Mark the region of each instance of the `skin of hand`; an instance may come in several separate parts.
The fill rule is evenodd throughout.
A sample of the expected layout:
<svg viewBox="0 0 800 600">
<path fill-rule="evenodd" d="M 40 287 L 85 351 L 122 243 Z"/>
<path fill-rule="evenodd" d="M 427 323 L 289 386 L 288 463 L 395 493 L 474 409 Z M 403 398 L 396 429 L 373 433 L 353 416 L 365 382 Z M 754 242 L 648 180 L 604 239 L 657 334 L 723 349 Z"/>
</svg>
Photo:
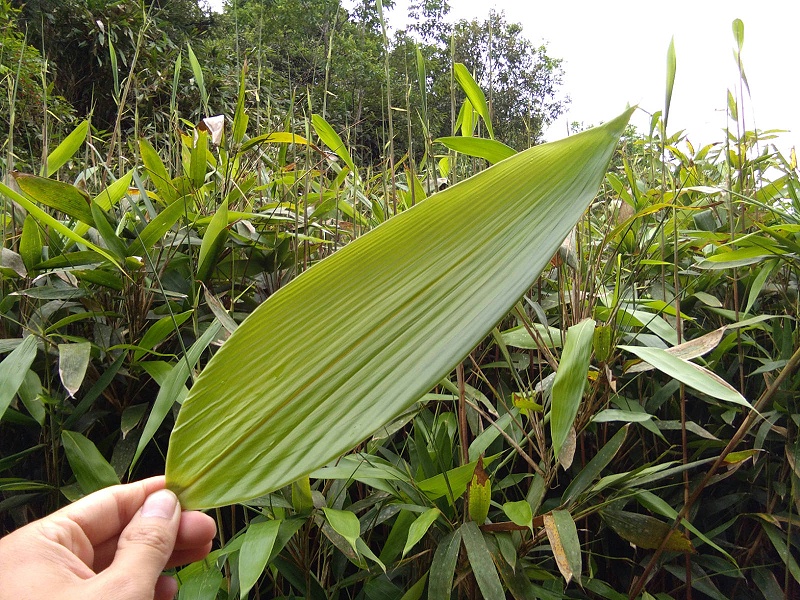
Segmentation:
<svg viewBox="0 0 800 600">
<path fill-rule="evenodd" d="M 155 477 L 134 483 L 109 487 L 94 493 L 44 518 L 29 524 L 0 539 L 0 600 L 31 600 L 45 598 L 56 600 L 82 600 L 93 599 L 116 600 L 171 599 L 177 591 L 177 581 L 160 573 L 165 569 L 200 560 L 209 553 L 216 530 L 214 519 L 198 511 L 181 512 L 177 497 L 165 488 L 164 477 Z"/>
</svg>

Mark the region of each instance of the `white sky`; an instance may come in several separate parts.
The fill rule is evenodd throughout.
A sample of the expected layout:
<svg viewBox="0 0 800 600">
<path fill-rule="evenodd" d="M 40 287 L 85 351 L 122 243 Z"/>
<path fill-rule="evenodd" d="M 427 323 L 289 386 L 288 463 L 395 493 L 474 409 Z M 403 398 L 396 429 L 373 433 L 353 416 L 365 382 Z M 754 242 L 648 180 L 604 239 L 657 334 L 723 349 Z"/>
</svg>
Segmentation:
<svg viewBox="0 0 800 600">
<path fill-rule="evenodd" d="M 745 26 L 743 63 L 753 97 L 744 99 L 747 128 L 792 130 L 780 136 L 778 146 L 785 151 L 792 146 L 800 147 L 800 43 L 797 29 L 800 24 L 800 2 L 793 0 L 672 0 L 663 3 L 650 0 L 547 0 L 450 0 L 452 19 L 485 18 L 490 10 L 505 11 L 507 22 L 521 22 L 525 35 L 536 44 L 547 42 L 549 55 L 562 59 L 565 73 L 563 91 L 573 99 L 567 115 L 547 131 L 548 140 L 565 136 L 568 122 L 576 121 L 594 125 L 618 115 L 629 102 L 651 112 L 663 109 L 665 89 L 667 49 L 674 34 L 677 62 L 677 73 L 669 121 L 669 133 L 685 128 L 694 146 L 723 140 L 727 91 L 738 85 L 738 73 L 733 57 L 734 42 L 731 25 L 735 17 L 743 20 Z M 391 25 L 403 27 L 408 0 L 397 0 L 397 7 L 386 15 Z M 649 117 L 640 110 L 633 120 L 643 133 L 647 131 Z M 221 4 L 221 0 L 211 0 L 210 5 Z"/>
</svg>

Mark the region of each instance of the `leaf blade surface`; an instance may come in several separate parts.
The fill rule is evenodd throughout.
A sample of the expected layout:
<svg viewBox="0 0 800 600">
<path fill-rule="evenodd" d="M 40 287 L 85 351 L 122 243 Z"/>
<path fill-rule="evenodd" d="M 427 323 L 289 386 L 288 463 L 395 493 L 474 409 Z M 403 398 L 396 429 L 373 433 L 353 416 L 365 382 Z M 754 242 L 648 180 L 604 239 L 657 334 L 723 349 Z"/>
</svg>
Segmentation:
<svg viewBox="0 0 800 600">
<path fill-rule="evenodd" d="M 531 148 L 407 210 L 351 243 L 283 287 L 242 323 L 202 372 L 184 404 L 173 431 L 167 461 L 167 481 L 186 508 L 204 508 L 248 500 L 288 484 L 352 448 L 429 391 L 496 325 L 532 284 L 595 195 L 617 141 L 631 111 L 604 125 L 559 142 Z"/>
</svg>

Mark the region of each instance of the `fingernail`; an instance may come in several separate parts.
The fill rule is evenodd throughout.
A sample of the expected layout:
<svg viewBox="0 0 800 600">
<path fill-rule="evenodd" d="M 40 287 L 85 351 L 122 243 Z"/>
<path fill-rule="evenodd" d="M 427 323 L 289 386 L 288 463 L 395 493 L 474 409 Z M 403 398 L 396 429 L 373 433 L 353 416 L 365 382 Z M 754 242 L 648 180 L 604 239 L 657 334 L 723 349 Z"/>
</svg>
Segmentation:
<svg viewBox="0 0 800 600">
<path fill-rule="evenodd" d="M 156 517 L 170 520 L 173 518 L 178 502 L 176 495 L 170 491 L 165 489 L 155 492 L 147 497 L 142 507 L 141 512 L 141 517 Z"/>
</svg>

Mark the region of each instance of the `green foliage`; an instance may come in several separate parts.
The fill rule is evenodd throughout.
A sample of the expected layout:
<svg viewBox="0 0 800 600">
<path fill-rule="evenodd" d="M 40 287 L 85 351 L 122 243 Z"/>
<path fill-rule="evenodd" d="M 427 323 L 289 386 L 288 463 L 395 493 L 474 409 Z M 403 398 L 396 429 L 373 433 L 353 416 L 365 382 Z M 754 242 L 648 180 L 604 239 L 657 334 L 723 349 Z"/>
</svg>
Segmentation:
<svg viewBox="0 0 800 600">
<path fill-rule="evenodd" d="M 669 134 L 664 113 L 655 113 L 646 133 L 627 128 L 597 197 L 559 250 L 497 244 L 515 258 L 532 253 L 512 310 L 495 314 L 456 356 L 397 410 L 359 432 L 359 446 L 296 481 L 216 513 L 221 536 L 208 560 L 178 570 L 183 597 L 434 598 L 683 598 L 691 584 L 695 597 L 789 598 L 800 585 L 798 400 L 800 192 L 796 159 L 774 149 L 774 132 L 750 131 L 741 120 L 747 83 L 741 61 L 745 25 L 733 23 L 739 82 L 729 95 L 732 130 L 718 143 L 694 147 L 683 133 Z M 0 519 L 6 532 L 98 487 L 161 472 L 181 403 L 202 383 L 208 361 L 251 327 L 240 325 L 265 299 L 291 295 L 281 289 L 328 256 L 358 247 L 475 183 L 465 183 L 436 198 L 441 177 L 457 182 L 496 160 L 506 177 L 484 195 L 495 204 L 517 184 L 519 149 L 537 138 L 534 118 L 504 114 L 498 78 L 489 83 L 489 65 L 458 50 L 482 39 L 484 25 L 512 48 L 525 46 L 497 14 L 486 24 L 445 24 L 446 1 L 413 2 L 422 20 L 390 43 L 396 139 L 394 170 L 388 166 L 382 36 L 373 2 L 357 3 L 351 18 L 334 3 L 250 2 L 213 19 L 182 3 L 82 3 L 28 2 L 28 43 L 40 48 L 36 22 L 45 14 L 47 66 L 31 49 L 6 2 L 0 77 L 11 100 L 5 153 L 22 173 L 3 176 L 3 237 L 0 288 Z M 357 265 L 311 297 L 297 296 L 270 318 L 305 335 L 290 348 L 277 342 L 244 382 L 283 364 L 302 375 L 330 363 L 335 341 L 314 347 L 322 328 L 349 322 L 341 340 L 382 313 L 393 300 L 393 280 L 362 301 L 342 301 L 370 290 Z M 357 419 L 347 405 L 372 393 L 379 408 L 396 399 L 388 386 L 418 379 L 413 363 L 452 351 L 452 338 L 473 322 L 468 318 L 416 343 L 404 363 L 395 365 L 396 334 L 379 339 L 376 371 L 350 378 L 364 392 L 338 399 L 335 430 Z M 479 204 L 432 227 L 413 244 L 370 249 L 366 262 L 382 249 L 393 267 L 446 254 L 445 230 L 495 227 L 500 215 Z M 52 94 L 69 91 L 73 74 L 94 78 L 98 112 L 73 122 Z M 457 85 L 449 89 L 454 60 L 462 63 L 486 98 L 488 121 Z M 510 276 L 504 268 L 468 289 L 467 298 L 497 295 Z M 317 391 L 343 378 L 347 364 L 335 365 L 306 386 Z M 200 88 L 222 120 L 202 122 Z M 668 51 L 667 87 L 672 87 L 679 61 Z M 426 318 L 457 307 L 437 299 Z M 257 335 L 244 358 L 264 345 Z M 461 123 L 449 111 L 465 105 Z"/>
</svg>

